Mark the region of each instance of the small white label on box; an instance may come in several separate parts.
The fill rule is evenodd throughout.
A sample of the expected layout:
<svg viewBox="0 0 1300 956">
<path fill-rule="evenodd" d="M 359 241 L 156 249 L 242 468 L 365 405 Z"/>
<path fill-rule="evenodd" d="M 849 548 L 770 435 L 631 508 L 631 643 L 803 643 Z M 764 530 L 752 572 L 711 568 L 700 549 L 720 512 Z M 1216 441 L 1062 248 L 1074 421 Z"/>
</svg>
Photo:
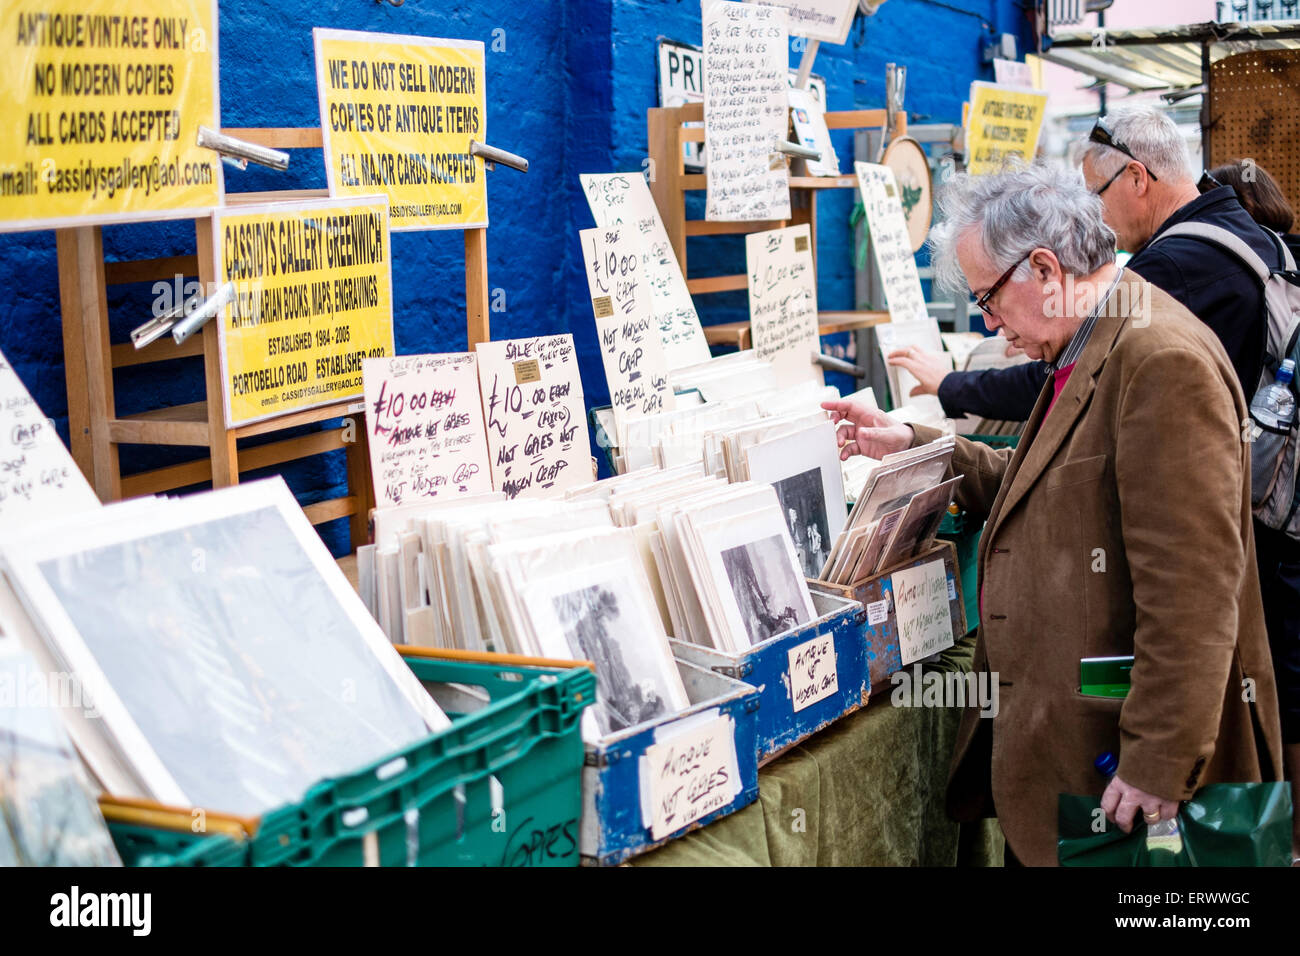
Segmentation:
<svg viewBox="0 0 1300 956">
<path fill-rule="evenodd" d="M 653 840 L 659 840 L 730 804 L 742 790 L 734 737 L 734 722 L 728 717 L 720 717 L 703 724 L 698 724 L 679 734 L 667 735 L 657 743 L 647 748 L 640 772 L 648 776 L 648 786 L 642 786 L 643 793 L 647 793 L 651 804 L 651 832 Z"/>
<path fill-rule="evenodd" d="M 793 710 L 797 712 L 838 692 L 836 659 L 833 636 L 820 636 L 788 651 L 788 684 L 791 694 Z"/>
<path fill-rule="evenodd" d="M 867 604 L 868 622 L 869 625 L 874 626 L 884 622 L 888 619 L 889 603 L 889 599 L 878 601 Z"/>
<path fill-rule="evenodd" d="M 955 579 L 949 578 L 947 582 L 948 596 L 949 601 L 957 600 L 957 595 Z"/>
</svg>

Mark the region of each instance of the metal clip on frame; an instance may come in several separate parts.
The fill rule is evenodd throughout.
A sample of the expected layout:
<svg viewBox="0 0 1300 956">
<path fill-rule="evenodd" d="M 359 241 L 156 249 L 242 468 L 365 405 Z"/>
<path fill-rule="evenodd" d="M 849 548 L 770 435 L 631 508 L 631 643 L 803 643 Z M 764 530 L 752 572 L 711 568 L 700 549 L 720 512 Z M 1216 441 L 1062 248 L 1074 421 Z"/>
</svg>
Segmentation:
<svg viewBox="0 0 1300 956">
<path fill-rule="evenodd" d="M 775 150 L 792 157 L 816 161 L 820 161 L 822 155 L 820 151 L 812 148 L 782 140 L 778 140 L 775 145 Z"/>
<path fill-rule="evenodd" d="M 470 155 L 482 158 L 487 169 L 491 170 L 498 163 L 524 173 L 528 172 L 529 163 L 527 159 L 504 150 L 471 140 L 469 146 Z"/>
<path fill-rule="evenodd" d="M 197 295 L 161 315 L 151 319 L 134 329 L 130 334 L 135 349 L 140 350 L 151 344 L 171 331 L 177 320 L 184 316 L 188 309 L 193 309 L 201 299 Z"/>
<path fill-rule="evenodd" d="M 177 346 L 186 341 L 190 336 L 218 314 L 224 307 L 234 299 L 235 289 L 233 282 L 227 282 L 211 297 L 171 327 L 171 334 Z"/>
<path fill-rule="evenodd" d="M 851 363 L 822 353 L 814 354 L 813 362 L 825 369 L 846 374 L 858 379 L 864 379 L 868 374 L 866 370 Z"/>
<path fill-rule="evenodd" d="M 288 153 L 237 139 L 200 125 L 198 129 L 197 144 L 201 147 L 211 149 L 222 155 L 243 163 L 251 162 L 282 171 L 288 168 L 290 158 Z"/>
</svg>

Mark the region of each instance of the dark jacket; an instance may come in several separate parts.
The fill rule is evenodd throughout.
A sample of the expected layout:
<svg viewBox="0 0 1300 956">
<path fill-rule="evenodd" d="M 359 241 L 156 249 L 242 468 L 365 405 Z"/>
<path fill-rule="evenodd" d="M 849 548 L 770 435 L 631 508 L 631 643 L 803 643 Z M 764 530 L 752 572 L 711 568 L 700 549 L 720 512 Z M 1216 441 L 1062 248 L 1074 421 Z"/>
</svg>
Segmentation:
<svg viewBox="0 0 1300 956">
<path fill-rule="evenodd" d="M 1267 231 L 1256 223 L 1241 205 L 1231 187 L 1215 187 L 1179 209 L 1163 223 L 1149 242 L 1131 258 L 1127 267 L 1171 295 L 1210 327 L 1224 346 L 1248 401 L 1256 390 L 1263 365 L 1266 325 L 1263 291 L 1258 282 L 1235 257 L 1218 246 L 1198 239 L 1179 236 L 1156 242 L 1158 235 L 1176 223 L 1193 221 L 1221 226 L 1243 238 L 1268 264 L 1282 264 L 1277 244 Z M 1046 378 L 1046 364 L 1038 362 L 1004 369 L 950 373 L 939 387 L 939 398 L 949 417 L 969 413 L 985 417 L 1018 421 L 1027 419 Z"/>
</svg>

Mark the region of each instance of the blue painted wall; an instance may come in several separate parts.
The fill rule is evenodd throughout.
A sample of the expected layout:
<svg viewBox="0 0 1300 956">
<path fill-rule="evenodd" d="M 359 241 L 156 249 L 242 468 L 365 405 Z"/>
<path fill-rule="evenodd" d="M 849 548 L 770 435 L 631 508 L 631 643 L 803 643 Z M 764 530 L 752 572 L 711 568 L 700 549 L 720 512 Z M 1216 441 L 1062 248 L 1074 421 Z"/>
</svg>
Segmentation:
<svg viewBox="0 0 1300 956">
<path fill-rule="evenodd" d="M 525 177 L 504 169 L 490 174 L 489 280 L 494 292 L 493 334 L 497 339 L 571 330 L 578 341 L 588 406 L 608 402 L 578 253 L 577 230 L 593 224 L 576 177 L 583 172 L 640 170 L 647 151 L 645 109 L 657 105 L 656 37 L 700 44 L 701 21 L 699 0 L 532 0 L 528 2 L 408 0 L 400 7 L 364 0 L 283 0 L 276 4 L 226 0 L 220 8 L 221 110 L 225 127 L 318 125 L 311 33 L 312 26 L 475 39 L 487 43 L 488 141 L 529 156 L 533 169 Z M 830 109 L 883 107 L 885 62 L 908 65 L 906 105 L 915 122 L 958 122 L 971 79 L 993 79 L 980 54 L 983 43 L 997 33 L 1016 33 L 1021 50 L 1029 48 L 1028 20 L 1014 0 L 888 0 L 873 18 L 858 18 L 846 45 L 822 47 L 815 68 L 828 81 Z M 0 347 L 67 441 L 67 411 L 53 233 L 0 236 L 0 276 L 8 292 L 0 306 Z M 460 233 L 405 233 L 392 236 L 396 347 L 400 353 L 464 349 L 463 245 Z M 853 309 L 852 235 L 848 223 L 855 197 L 839 190 L 819 201 L 819 302 L 827 309 Z M 194 359 L 119 372 L 115 383 L 120 414 L 202 398 L 201 368 Z M 110 259 L 150 258 L 193 251 L 192 224 L 106 227 L 105 250 Z M 319 150 L 298 150 L 287 173 L 227 170 L 228 191 L 324 187 Z M 342 494 L 346 483 L 342 452 L 287 466 L 283 473 L 304 504 Z M 154 294 L 148 284 L 110 288 L 113 342 L 124 341 L 130 329 L 149 316 Z M 743 241 L 716 240 L 689 248 L 692 275 L 743 271 Z M 124 473 L 191 458 L 188 450 L 131 446 L 121 452 Z M 705 323 L 743 318 L 745 295 L 730 293 L 699 298 L 698 306 Z M 336 554 L 347 550 L 345 521 L 320 529 Z M 851 133 L 834 135 L 842 164 L 852 161 Z"/>
</svg>

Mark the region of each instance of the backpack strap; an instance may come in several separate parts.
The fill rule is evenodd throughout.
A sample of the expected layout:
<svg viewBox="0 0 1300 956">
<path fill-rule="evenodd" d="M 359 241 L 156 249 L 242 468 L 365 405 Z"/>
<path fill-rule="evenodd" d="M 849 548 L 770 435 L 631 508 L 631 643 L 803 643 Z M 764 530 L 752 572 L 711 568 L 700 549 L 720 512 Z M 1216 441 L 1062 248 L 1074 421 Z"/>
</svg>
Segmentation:
<svg viewBox="0 0 1300 956">
<path fill-rule="evenodd" d="M 1247 269 L 1253 273 L 1261 285 L 1266 285 L 1273 271 L 1251 247 L 1237 235 L 1222 227 L 1200 222 L 1180 222 L 1162 232 L 1151 241 L 1152 245 L 1164 239 L 1176 236 L 1181 236 L 1200 239 L 1220 247 L 1236 257 Z"/>
</svg>

